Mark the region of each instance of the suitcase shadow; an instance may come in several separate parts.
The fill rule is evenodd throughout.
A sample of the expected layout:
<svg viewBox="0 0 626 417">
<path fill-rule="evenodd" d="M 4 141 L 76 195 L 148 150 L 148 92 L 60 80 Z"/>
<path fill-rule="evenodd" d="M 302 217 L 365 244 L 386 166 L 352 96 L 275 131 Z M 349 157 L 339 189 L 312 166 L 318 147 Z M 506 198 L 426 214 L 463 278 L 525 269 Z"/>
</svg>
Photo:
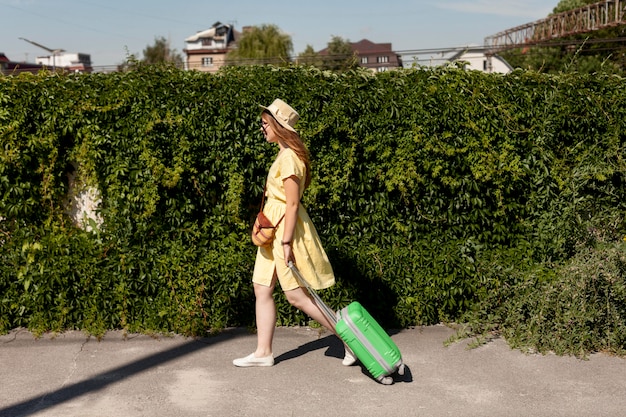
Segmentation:
<svg viewBox="0 0 626 417">
<path fill-rule="evenodd" d="M 276 357 L 275 358 L 275 365 L 283 361 L 287 361 L 320 349 L 327 349 L 324 355 L 329 357 L 333 357 L 339 359 L 343 359 L 344 355 L 344 349 L 343 344 L 339 338 L 334 335 L 329 335 L 322 338 L 304 344 L 295 349 L 285 352 Z M 403 376 L 395 372 L 392 376 L 395 383 L 400 382 L 409 383 L 413 382 L 413 378 L 412 373 L 408 365 L 405 364 Z M 364 366 L 363 367 L 358 361 L 356 366 L 359 366 L 363 374 L 375 381 Z"/>
<path fill-rule="evenodd" d="M 394 384 L 397 383 L 409 383 L 413 382 L 412 372 L 409 367 L 405 363 L 405 367 L 403 375 L 398 374 L 397 372 L 391 375 L 393 379 Z M 376 383 L 381 383 L 375 379 L 359 361 L 356 366 L 360 366 L 362 373 Z"/>
<path fill-rule="evenodd" d="M 283 361 L 290 360 L 306 354 L 307 353 L 326 348 L 325 356 L 343 359 L 344 353 L 343 343 L 334 335 L 329 335 L 322 338 L 304 344 L 296 348 L 281 354 L 275 358 L 275 365 Z"/>
</svg>

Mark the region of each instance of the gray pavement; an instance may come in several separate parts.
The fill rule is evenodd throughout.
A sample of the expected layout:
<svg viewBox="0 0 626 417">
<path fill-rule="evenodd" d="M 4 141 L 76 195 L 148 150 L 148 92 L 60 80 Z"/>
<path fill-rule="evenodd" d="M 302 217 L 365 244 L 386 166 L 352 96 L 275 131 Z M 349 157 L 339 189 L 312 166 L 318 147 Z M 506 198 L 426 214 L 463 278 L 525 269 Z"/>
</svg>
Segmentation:
<svg viewBox="0 0 626 417">
<path fill-rule="evenodd" d="M 359 366 L 345 367 L 341 365 L 342 347 L 337 337 L 309 328 L 277 328 L 274 348 L 277 361 L 275 367 L 238 369 L 231 365 L 232 358 L 248 355 L 255 347 L 255 336 L 244 329 L 227 329 L 218 336 L 203 338 L 157 337 L 109 331 L 100 342 L 77 331 L 36 339 L 26 330 L 16 330 L 0 337 L 0 417 L 40 416 L 104 416 L 157 416 L 393 416 L 626 416 L 626 360 L 602 354 L 594 354 L 587 360 L 551 355 L 528 355 L 512 349 L 501 339 L 475 349 L 467 349 L 468 340 L 445 347 L 444 343 L 455 331 L 440 325 L 391 333 L 408 367 L 407 373 L 390 386 L 384 386 L 371 379 Z"/>
</svg>

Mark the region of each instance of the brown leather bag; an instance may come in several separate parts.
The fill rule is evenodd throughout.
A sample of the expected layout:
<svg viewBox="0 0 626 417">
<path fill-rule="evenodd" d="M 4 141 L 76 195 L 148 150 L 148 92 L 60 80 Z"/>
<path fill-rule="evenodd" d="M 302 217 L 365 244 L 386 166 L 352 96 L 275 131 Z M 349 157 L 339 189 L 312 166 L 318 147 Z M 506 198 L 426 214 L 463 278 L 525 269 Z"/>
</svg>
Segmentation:
<svg viewBox="0 0 626 417">
<path fill-rule="evenodd" d="M 277 227 L 285 216 L 283 215 L 275 226 L 271 222 L 263 213 L 264 202 L 266 187 L 264 187 L 263 196 L 260 210 L 253 225 L 251 235 L 252 242 L 257 246 L 262 247 L 267 247 L 271 245 L 274 239 Z"/>
</svg>

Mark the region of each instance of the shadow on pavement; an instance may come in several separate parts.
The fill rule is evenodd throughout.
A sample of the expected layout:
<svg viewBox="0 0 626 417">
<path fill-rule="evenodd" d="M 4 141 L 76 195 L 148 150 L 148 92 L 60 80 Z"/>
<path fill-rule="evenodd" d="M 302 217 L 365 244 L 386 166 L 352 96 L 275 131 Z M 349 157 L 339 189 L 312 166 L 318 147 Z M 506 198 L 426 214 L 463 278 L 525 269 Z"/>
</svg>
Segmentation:
<svg viewBox="0 0 626 417">
<path fill-rule="evenodd" d="M 226 330 L 214 337 L 195 339 L 165 351 L 154 354 L 128 364 L 107 371 L 90 378 L 58 389 L 4 408 L 0 409 L 0 417 L 28 416 L 70 400 L 101 389 L 109 385 L 114 384 L 157 366 L 207 348 L 223 341 L 241 336 L 243 334 L 235 329 L 233 332 Z"/>
<path fill-rule="evenodd" d="M 313 351 L 325 348 L 329 349 L 325 352 L 325 356 L 328 356 L 342 359 L 344 355 L 344 350 L 342 342 L 334 335 L 330 335 L 305 344 L 295 349 L 283 353 L 275 358 L 275 365 L 283 361 L 290 360 L 306 354 Z"/>
<path fill-rule="evenodd" d="M 275 364 L 302 356 L 310 352 L 321 349 L 328 348 L 324 355 L 336 358 L 343 359 L 344 355 L 344 349 L 343 344 L 337 336 L 330 335 L 305 344 L 295 349 L 286 352 L 280 355 L 275 358 Z M 408 383 L 413 382 L 413 377 L 410 369 L 405 363 L 404 368 L 404 374 L 400 375 L 396 373 L 393 376 L 394 382 L 403 382 Z M 366 368 L 359 363 L 356 364 L 361 367 L 361 369 L 363 374 L 374 380 Z"/>
</svg>

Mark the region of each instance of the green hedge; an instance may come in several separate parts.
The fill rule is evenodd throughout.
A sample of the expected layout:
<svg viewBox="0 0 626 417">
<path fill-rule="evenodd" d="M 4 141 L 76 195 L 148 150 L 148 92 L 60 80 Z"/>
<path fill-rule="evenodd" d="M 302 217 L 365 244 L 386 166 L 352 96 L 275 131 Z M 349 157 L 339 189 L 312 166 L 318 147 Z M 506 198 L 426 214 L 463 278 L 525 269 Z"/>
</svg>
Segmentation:
<svg viewBox="0 0 626 417">
<path fill-rule="evenodd" d="M 300 131 L 313 156 L 313 183 L 303 198 L 333 263 L 339 284 L 322 294 L 335 308 L 357 298 L 387 326 L 402 327 L 463 319 L 468 312 L 495 311 L 514 285 L 522 272 L 562 265 L 599 243 L 619 246 L 626 233 L 625 165 L 626 96 L 621 78 L 608 76 L 548 75 L 520 71 L 504 76 L 450 69 L 406 70 L 376 74 L 358 70 L 339 75 L 310 68 L 234 67 L 214 75 L 147 66 L 126 73 L 55 76 L 48 74 L 0 78 L 1 195 L 0 330 L 23 326 L 40 331 L 79 328 L 99 335 L 108 328 L 191 334 L 254 323 L 250 278 L 255 254 L 247 233 L 259 204 L 265 174 L 277 151 L 259 135 L 259 106 L 281 96 L 301 113 Z M 68 190 L 67 174 L 76 168 L 84 183 L 101 190 L 103 226 L 96 232 L 82 231 L 71 224 L 62 204 Z M 307 320 L 278 296 L 279 324 L 292 325 Z"/>
</svg>

